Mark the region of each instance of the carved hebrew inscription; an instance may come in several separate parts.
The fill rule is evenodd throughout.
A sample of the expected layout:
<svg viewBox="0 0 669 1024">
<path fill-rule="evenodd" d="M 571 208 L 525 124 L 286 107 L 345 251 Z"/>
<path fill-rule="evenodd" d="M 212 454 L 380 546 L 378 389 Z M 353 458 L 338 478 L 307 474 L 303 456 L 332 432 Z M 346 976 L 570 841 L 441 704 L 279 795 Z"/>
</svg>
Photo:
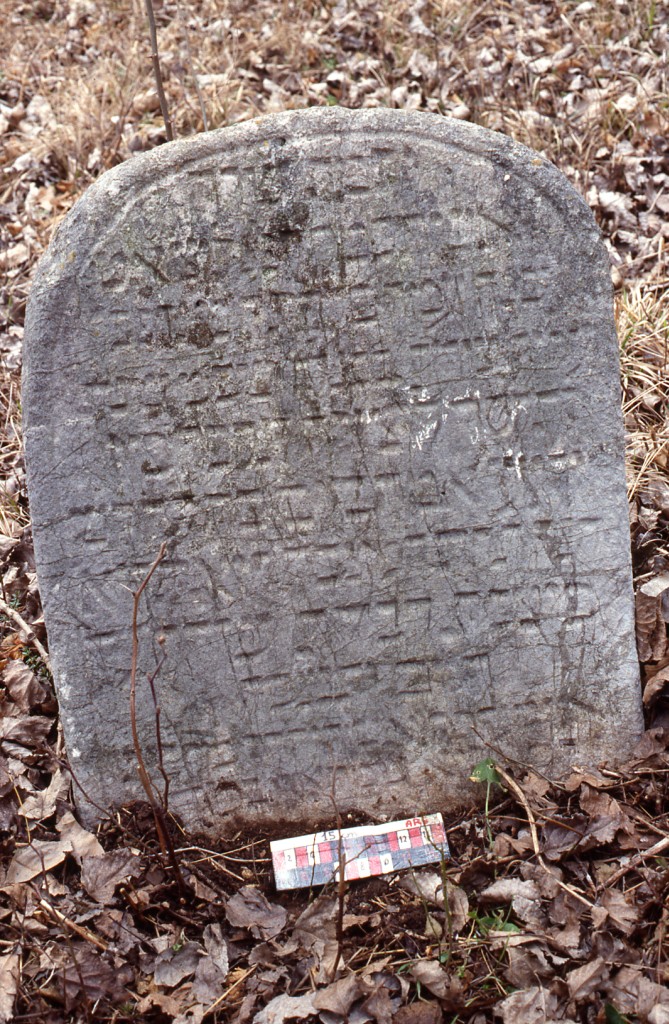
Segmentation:
<svg viewBox="0 0 669 1024">
<path fill-rule="evenodd" d="M 149 587 L 142 623 L 142 668 L 149 673 L 164 653 L 159 679 L 165 752 L 175 806 L 191 824 L 221 832 L 229 820 L 328 817 L 335 768 L 338 806 L 387 817 L 439 808 L 461 797 L 470 766 L 485 755 L 481 737 L 547 771 L 622 753 L 640 730 L 615 342 L 606 260 L 590 213 L 560 174 L 535 154 L 485 130 L 427 115 L 321 109 L 270 117 L 165 147 L 105 174 L 68 217 L 44 261 L 32 295 L 27 331 L 26 440 L 39 576 L 70 755 L 87 790 L 102 804 L 137 794 L 128 718 L 130 594 L 165 538 L 170 552 Z M 145 693 L 141 726 L 149 752 L 153 735 L 151 697 Z"/>
</svg>

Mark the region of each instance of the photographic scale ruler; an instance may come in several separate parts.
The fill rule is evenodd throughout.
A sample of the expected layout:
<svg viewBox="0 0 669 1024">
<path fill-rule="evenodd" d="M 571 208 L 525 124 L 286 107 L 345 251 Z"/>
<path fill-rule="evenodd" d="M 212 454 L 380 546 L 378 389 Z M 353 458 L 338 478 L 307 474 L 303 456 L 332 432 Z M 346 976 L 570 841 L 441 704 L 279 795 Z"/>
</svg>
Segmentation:
<svg viewBox="0 0 669 1024">
<path fill-rule="evenodd" d="M 340 861 L 344 864 L 344 878 L 348 881 L 438 862 L 450 856 L 441 813 L 435 813 L 378 825 L 366 825 L 342 829 L 337 829 L 271 842 L 270 846 L 277 890 L 284 890 L 323 885 L 338 881 Z"/>
</svg>

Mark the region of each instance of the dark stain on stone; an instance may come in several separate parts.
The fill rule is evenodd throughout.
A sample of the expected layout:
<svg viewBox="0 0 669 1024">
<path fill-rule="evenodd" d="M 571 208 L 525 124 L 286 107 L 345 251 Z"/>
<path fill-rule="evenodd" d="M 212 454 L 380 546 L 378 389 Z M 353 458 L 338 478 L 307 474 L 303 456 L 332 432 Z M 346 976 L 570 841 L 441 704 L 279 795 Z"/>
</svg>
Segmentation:
<svg viewBox="0 0 669 1024">
<path fill-rule="evenodd" d="M 238 784 L 232 781 L 228 780 L 220 780 L 216 786 L 217 791 L 239 791 L 240 788 Z"/>
<path fill-rule="evenodd" d="M 214 336 L 210 326 L 204 321 L 196 321 L 188 327 L 186 335 L 186 341 L 191 345 L 197 348 L 207 348 L 213 342 Z"/>
<path fill-rule="evenodd" d="M 292 243 L 300 240 L 309 218 L 310 213 L 308 203 L 297 201 L 286 205 L 271 216 L 263 233 L 267 241 L 269 250 L 278 254 Z"/>
</svg>

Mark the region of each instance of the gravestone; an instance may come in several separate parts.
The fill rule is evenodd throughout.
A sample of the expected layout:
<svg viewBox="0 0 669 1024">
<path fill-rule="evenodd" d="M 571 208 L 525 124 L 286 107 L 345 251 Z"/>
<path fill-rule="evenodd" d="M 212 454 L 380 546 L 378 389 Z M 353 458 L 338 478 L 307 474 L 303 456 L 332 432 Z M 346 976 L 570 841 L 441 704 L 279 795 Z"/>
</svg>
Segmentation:
<svg viewBox="0 0 669 1024">
<path fill-rule="evenodd" d="M 41 264 L 31 297 L 26 333 L 25 436 L 38 572 L 69 757 L 86 792 L 101 805 L 139 795 L 128 712 L 132 594 L 165 539 L 169 552 L 148 586 L 141 612 L 139 721 L 147 759 L 155 770 L 154 713 L 146 677 L 165 656 L 156 682 L 172 806 L 192 825 L 219 833 L 239 822 L 328 820 L 337 806 L 382 819 L 440 809 L 463 799 L 471 766 L 489 753 L 484 741 L 548 773 L 624 755 L 641 730 L 616 346 L 607 258 L 590 212 L 562 175 L 542 157 L 491 131 L 427 114 L 321 108 L 266 117 L 162 147 L 103 174 L 65 220 Z"/>
</svg>

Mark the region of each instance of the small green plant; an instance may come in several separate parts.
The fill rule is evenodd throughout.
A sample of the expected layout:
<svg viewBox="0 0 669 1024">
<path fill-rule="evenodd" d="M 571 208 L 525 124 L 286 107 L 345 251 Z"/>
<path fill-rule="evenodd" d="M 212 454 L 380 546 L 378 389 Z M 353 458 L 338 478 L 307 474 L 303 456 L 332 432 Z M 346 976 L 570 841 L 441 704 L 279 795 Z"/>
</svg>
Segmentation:
<svg viewBox="0 0 669 1024">
<path fill-rule="evenodd" d="M 492 932 L 499 932 L 511 934 L 516 934 L 521 932 L 521 928 L 509 920 L 510 908 L 498 908 L 488 913 L 480 916 L 477 910 L 471 911 L 469 916 L 474 921 L 477 928 L 483 938 L 485 938 Z"/>
<path fill-rule="evenodd" d="M 608 1003 L 605 1006 L 605 1016 L 606 1024 L 631 1024 L 630 1020 L 627 1016 L 623 1016 L 612 1004 Z"/>
<path fill-rule="evenodd" d="M 119 1004 L 118 1009 L 119 1016 L 124 1017 L 133 1017 L 137 1014 L 136 1004 L 131 1001 L 127 1001 Z"/>
<path fill-rule="evenodd" d="M 494 842 L 489 817 L 489 804 L 491 791 L 493 786 L 501 784 L 501 778 L 495 767 L 494 762 L 492 758 L 487 758 L 474 766 L 470 775 L 470 780 L 474 782 L 486 784 L 486 790 L 485 807 L 484 811 L 486 823 L 486 827 L 489 845 L 492 848 Z"/>
<path fill-rule="evenodd" d="M 27 646 L 21 648 L 21 659 L 36 675 L 48 678 L 50 678 L 50 672 L 39 653 Z"/>
<path fill-rule="evenodd" d="M 650 2 L 647 13 L 647 33 L 649 36 L 652 32 L 655 24 L 657 10 L 657 6 L 655 0 L 651 0 L 651 4 Z"/>
</svg>

